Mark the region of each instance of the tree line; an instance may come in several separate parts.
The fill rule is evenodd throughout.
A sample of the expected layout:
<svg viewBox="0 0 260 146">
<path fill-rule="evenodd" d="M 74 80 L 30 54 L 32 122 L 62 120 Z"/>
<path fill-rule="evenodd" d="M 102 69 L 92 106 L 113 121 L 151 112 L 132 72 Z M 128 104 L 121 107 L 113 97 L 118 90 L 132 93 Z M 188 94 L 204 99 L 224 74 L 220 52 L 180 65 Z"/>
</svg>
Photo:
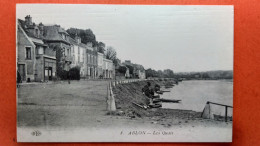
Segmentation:
<svg viewBox="0 0 260 146">
<path fill-rule="evenodd" d="M 233 71 L 230 70 L 226 71 L 219 70 L 217 71 L 213 71 L 197 72 L 184 72 L 175 74 L 175 78 L 180 78 L 188 80 L 195 79 L 205 79 L 209 80 L 224 79 L 233 79 Z"/>
<path fill-rule="evenodd" d="M 173 70 L 169 69 L 166 69 L 162 71 L 163 70 L 159 70 L 157 71 L 153 69 L 149 68 L 150 69 L 145 70 L 146 76 L 147 78 L 151 77 L 162 78 L 173 78 L 175 77 L 174 74 Z"/>
</svg>

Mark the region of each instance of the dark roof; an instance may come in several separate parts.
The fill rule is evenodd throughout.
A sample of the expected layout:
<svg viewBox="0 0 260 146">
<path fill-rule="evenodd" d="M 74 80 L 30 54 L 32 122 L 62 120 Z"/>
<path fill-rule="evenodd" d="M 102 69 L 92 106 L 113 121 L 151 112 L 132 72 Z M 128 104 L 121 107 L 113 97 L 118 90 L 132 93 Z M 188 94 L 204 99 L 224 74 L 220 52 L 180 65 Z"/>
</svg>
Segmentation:
<svg viewBox="0 0 260 146">
<path fill-rule="evenodd" d="M 87 48 L 87 45 L 83 43 L 79 43 L 79 46 L 86 48 Z"/>
<path fill-rule="evenodd" d="M 65 33 L 66 35 L 70 35 L 66 32 L 67 31 L 58 25 L 58 32 L 61 33 Z M 57 26 L 56 24 L 55 26 Z"/>
<path fill-rule="evenodd" d="M 72 44 L 77 44 L 76 40 L 72 38 L 69 36 L 68 37 L 68 41 Z"/>
<path fill-rule="evenodd" d="M 84 48 L 87 48 L 87 45 L 83 43 L 77 43 L 77 41 L 69 36 L 68 37 L 68 41 L 72 44 L 74 44 Z"/>
<path fill-rule="evenodd" d="M 32 41 L 34 44 L 39 45 L 46 47 L 47 47 L 46 43 L 45 45 L 42 39 L 31 37 L 29 37 Z"/>
<path fill-rule="evenodd" d="M 49 41 L 60 41 L 65 43 L 70 44 L 68 40 L 63 39 L 60 33 L 64 33 L 65 30 L 59 26 L 57 25 L 54 25 L 50 26 L 44 26 L 44 40 Z M 68 34 L 66 33 L 65 33 L 66 35 Z"/>
<path fill-rule="evenodd" d="M 18 22 L 22 28 L 29 37 L 38 38 L 42 39 L 42 37 L 40 36 L 38 37 L 34 35 L 34 34 L 27 30 L 30 29 L 38 28 L 38 26 L 33 23 L 33 25 L 26 25 L 24 20 L 18 19 Z"/>
</svg>

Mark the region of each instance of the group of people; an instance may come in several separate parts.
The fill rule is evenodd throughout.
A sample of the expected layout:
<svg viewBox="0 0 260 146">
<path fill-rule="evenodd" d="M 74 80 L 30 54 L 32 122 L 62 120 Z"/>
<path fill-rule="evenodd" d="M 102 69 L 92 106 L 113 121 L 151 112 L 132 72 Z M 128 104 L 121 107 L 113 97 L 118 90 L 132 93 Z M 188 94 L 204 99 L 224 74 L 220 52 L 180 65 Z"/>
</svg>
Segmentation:
<svg viewBox="0 0 260 146">
<path fill-rule="evenodd" d="M 157 84 L 153 87 L 152 87 L 150 82 L 146 82 L 148 83 L 142 88 L 142 93 L 147 96 L 150 100 L 150 104 L 153 104 L 153 100 L 155 93 L 159 92 L 160 90 L 160 85 Z"/>
</svg>

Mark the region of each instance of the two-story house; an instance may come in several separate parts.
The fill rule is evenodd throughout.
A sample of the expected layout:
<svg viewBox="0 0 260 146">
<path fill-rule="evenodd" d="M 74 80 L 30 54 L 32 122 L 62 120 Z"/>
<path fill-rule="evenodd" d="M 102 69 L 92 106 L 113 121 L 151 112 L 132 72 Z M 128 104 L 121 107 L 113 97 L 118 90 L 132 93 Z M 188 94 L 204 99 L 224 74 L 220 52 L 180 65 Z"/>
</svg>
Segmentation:
<svg viewBox="0 0 260 146">
<path fill-rule="evenodd" d="M 114 78 L 115 71 L 115 67 L 114 66 L 113 61 L 105 58 L 103 58 L 103 69 L 102 67 L 103 71 L 103 78 L 110 79 Z"/>
<path fill-rule="evenodd" d="M 77 36 L 76 35 L 75 39 L 74 39 L 70 37 L 69 36 L 69 41 L 71 44 L 71 48 L 72 62 L 71 67 L 76 67 L 76 66 L 80 67 L 80 77 L 84 77 L 84 79 L 87 75 L 87 67 L 86 52 L 85 54 L 87 47 L 85 44 L 81 43 L 81 38 Z"/>
<path fill-rule="evenodd" d="M 101 76 L 103 79 L 103 64 L 104 54 L 103 53 L 99 53 L 98 51 L 98 56 L 96 57 L 98 57 L 97 61 L 98 59 L 97 63 L 98 61 L 97 67 L 98 75 L 99 79 Z"/>
<path fill-rule="evenodd" d="M 98 55 L 97 48 L 92 46 L 94 45 L 90 42 L 89 41 L 86 45 L 87 49 L 86 50 L 86 65 L 87 73 L 87 77 L 90 79 L 98 78 Z"/>
<path fill-rule="evenodd" d="M 18 19 L 17 24 L 17 70 L 21 76 L 23 82 L 24 81 L 28 81 L 26 82 L 35 81 L 39 81 L 41 82 L 51 80 L 56 77 L 56 52 L 46 44 L 44 42 L 43 31 L 44 27 L 42 23 L 38 25 L 32 22 L 32 17 L 29 15 L 25 17 L 25 20 L 22 20 Z"/>
</svg>

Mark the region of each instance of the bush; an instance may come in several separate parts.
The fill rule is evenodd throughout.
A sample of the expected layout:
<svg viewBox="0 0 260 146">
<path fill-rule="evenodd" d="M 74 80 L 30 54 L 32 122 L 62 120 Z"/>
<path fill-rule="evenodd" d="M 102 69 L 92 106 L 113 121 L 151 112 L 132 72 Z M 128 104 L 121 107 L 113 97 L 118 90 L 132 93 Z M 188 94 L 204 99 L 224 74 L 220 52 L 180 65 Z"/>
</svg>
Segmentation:
<svg viewBox="0 0 260 146">
<path fill-rule="evenodd" d="M 69 74 L 70 80 L 80 80 L 80 67 L 76 67 L 78 66 L 74 67 L 69 70 Z"/>
<path fill-rule="evenodd" d="M 67 80 L 68 78 L 68 71 L 64 70 L 62 70 L 59 72 L 59 76 L 61 80 Z"/>
<path fill-rule="evenodd" d="M 118 68 L 118 72 L 121 73 L 125 74 L 127 69 L 125 66 L 121 66 Z"/>
</svg>

